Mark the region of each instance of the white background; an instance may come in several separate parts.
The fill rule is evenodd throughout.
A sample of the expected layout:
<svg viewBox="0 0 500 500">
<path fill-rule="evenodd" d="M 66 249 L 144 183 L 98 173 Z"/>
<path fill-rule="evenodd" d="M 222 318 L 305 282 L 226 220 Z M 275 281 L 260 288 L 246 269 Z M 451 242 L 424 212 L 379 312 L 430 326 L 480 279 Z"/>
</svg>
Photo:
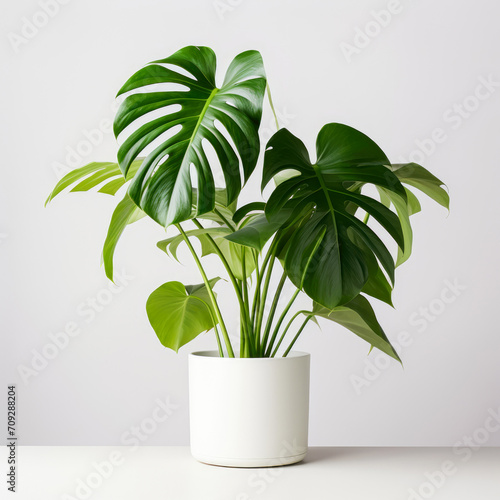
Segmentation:
<svg viewBox="0 0 500 500">
<path fill-rule="evenodd" d="M 328 323 L 320 331 L 311 323 L 296 347 L 312 354 L 310 443 L 314 445 L 441 445 L 450 446 L 482 428 L 490 411 L 500 407 L 500 338 L 497 321 L 499 264 L 498 200 L 500 125 L 500 9 L 494 0 L 460 1 L 402 0 L 386 27 L 374 24 L 374 13 L 388 8 L 388 1 L 269 1 L 261 0 L 181 1 L 68 1 L 42 27 L 28 30 L 25 23 L 45 18 L 37 1 L 3 2 L 0 47 L 2 59 L 2 169 L 0 186 L 1 328 L 1 385 L 17 384 L 19 407 L 19 435 L 23 444 L 84 445 L 123 444 L 122 435 L 151 416 L 159 398 L 178 405 L 168 420 L 143 439 L 144 444 L 188 444 L 187 353 L 216 346 L 210 333 L 175 353 L 162 347 L 146 320 L 145 303 L 149 293 L 165 281 L 180 280 L 187 284 L 201 281 L 186 251 L 179 266 L 156 248 L 155 243 L 165 235 L 161 228 L 144 220 L 127 229 L 116 252 L 116 268 L 133 277 L 91 320 L 86 301 L 107 296 L 108 283 L 100 266 L 100 251 L 116 199 L 105 195 L 84 193 L 59 197 L 45 210 L 42 203 L 57 180 L 56 165 L 79 166 L 93 160 L 115 160 L 117 145 L 110 131 L 85 150 L 86 134 L 113 118 L 113 97 L 123 82 L 146 62 L 164 57 L 189 44 L 212 46 L 218 56 L 220 77 L 235 54 L 250 48 L 261 50 L 280 120 L 312 150 L 318 130 L 327 122 L 342 122 L 366 132 L 396 163 L 418 149 L 417 141 L 424 141 L 426 153 L 413 153 L 415 158 L 448 184 L 452 202 L 450 214 L 428 199 L 422 199 L 423 213 L 414 216 L 415 245 L 412 259 L 398 270 L 394 309 L 376 303 L 378 317 L 393 342 L 405 331 L 408 345 L 400 350 L 405 369 L 374 352 L 367 358 L 368 345 L 349 332 Z M 68 322 L 75 322 L 80 333 L 44 367 L 23 382 L 18 367 L 31 367 L 34 358 Z M 370 42 L 347 59 L 341 44 L 354 44 L 356 33 L 367 28 Z M 237 321 L 227 287 L 217 286 L 235 334 Z M 482 77 L 496 83 L 480 102 L 472 97 Z M 262 132 L 264 142 L 275 129 L 266 103 Z M 482 440 L 484 445 L 500 445 L 500 432 L 491 432 Z M 75 163 L 68 163 L 68 150 L 85 152 Z M 246 198 L 258 196 L 257 180 L 248 187 Z M 435 129 L 442 129 L 440 145 L 429 143 Z M 221 272 L 215 259 L 206 263 L 211 275 Z M 465 103 L 469 108 L 461 118 L 454 106 Z M 5 397 L 0 397 L 1 423 L 5 414 Z M 460 290 L 450 291 L 447 282 L 460 284 Z M 423 308 L 430 308 L 432 316 L 424 317 Z"/>
</svg>

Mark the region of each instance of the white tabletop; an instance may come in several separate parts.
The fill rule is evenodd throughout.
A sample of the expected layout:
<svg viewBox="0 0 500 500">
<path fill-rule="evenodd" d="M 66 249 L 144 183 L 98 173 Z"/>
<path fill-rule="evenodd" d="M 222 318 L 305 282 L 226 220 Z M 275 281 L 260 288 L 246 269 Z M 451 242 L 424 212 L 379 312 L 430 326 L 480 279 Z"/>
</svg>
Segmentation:
<svg viewBox="0 0 500 500">
<path fill-rule="evenodd" d="M 204 465 L 191 458 L 188 447 L 19 447 L 17 451 L 18 469 L 16 496 L 7 494 L 7 484 L 2 479 L 0 498 L 14 498 L 18 500 L 70 500 L 88 498 L 92 500 L 152 500 L 161 499 L 184 500 L 278 500 L 282 499 L 331 500 L 393 500 L 447 499 L 454 500 L 500 500 L 500 448 L 485 448 L 469 451 L 462 449 L 458 454 L 447 448 L 340 448 L 322 447 L 310 448 L 307 458 L 302 463 L 285 467 L 261 469 L 237 469 Z M 7 467 L 6 447 L 2 447 L 2 463 Z"/>
</svg>

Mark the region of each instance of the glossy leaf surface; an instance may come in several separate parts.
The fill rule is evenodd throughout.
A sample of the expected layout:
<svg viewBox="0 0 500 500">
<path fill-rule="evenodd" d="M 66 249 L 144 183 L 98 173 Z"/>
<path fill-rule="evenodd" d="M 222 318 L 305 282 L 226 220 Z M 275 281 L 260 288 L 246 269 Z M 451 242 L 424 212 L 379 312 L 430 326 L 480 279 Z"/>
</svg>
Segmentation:
<svg viewBox="0 0 500 500">
<path fill-rule="evenodd" d="M 191 341 L 204 331 L 207 331 L 214 327 L 214 320 L 215 316 L 205 284 L 186 286 L 179 282 L 173 281 L 164 284 L 151 293 L 146 304 L 146 308 L 149 320 L 156 334 L 163 345 L 177 352 L 179 348 Z M 219 278 L 210 280 L 210 286 L 215 285 Z"/>
<path fill-rule="evenodd" d="M 284 261 L 287 274 L 293 283 L 308 294 L 312 299 L 330 309 L 350 301 L 359 294 L 368 280 L 369 272 L 364 250 L 356 244 L 356 237 L 361 239 L 372 254 L 379 260 L 392 281 L 394 281 L 394 261 L 386 246 L 373 230 L 354 215 L 353 206 L 360 208 L 379 222 L 400 247 L 404 249 L 404 238 L 401 224 L 396 214 L 377 200 L 360 193 L 358 189 L 351 189 L 355 183 L 371 184 L 383 187 L 399 196 L 406 201 L 406 192 L 395 174 L 383 165 L 390 163 L 380 148 L 364 134 L 350 127 L 339 124 L 328 124 L 321 129 L 316 142 L 317 161 L 313 164 L 303 143 L 286 129 L 279 130 L 269 141 L 264 162 L 263 188 L 277 173 L 291 169 L 297 171 L 297 175 L 279 184 L 272 193 L 266 206 L 266 214 L 269 220 L 285 208 L 299 212 L 306 209 L 306 214 L 287 236 L 290 240 Z"/>
<path fill-rule="evenodd" d="M 126 175 L 135 158 L 146 148 L 154 143 L 154 149 L 148 154 L 130 186 L 129 193 L 136 204 L 155 220 L 165 226 L 187 220 L 193 216 L 191 208 L 192 192 L 195 185 L 191 175 L 191 166 L 196 173 L 197 197 L 195 216 L 209 212 L 214 208 L 216 190 L 213 169 L 208 160 L 206 146 L 213 148 L 220 164 L 224 178 L 228 205 L 236 199 L 243 184 L 254 170 L 260 149 L 258 131 L 266 82 L 262 59 L 257 51 L 244 52 L 235 57 L 228 69 L 221 87 L 217 89 L 215 80 L 216 60 L 214 52 L 208 47 L 187 46 L 169 57 L 154 62 L 135 73 L 119 91 L 119 95 L 131 92 L 122 103 L 115 118 L 114 130 L 117 137 L 128 127 L 140 119 L 138 128 L 130 133 L 119 149 L 118 158 L 122 172 Z M 162 85 L 178 86 L 174 90 L 162 89 Z M 151 91 L 151 84 L 159 87 Z"/>
<path fill-rule="evenodd" d="M 317 316 L 322 317 L 335 322 L 348 329 L 367 342 L 398 361 L 401 361 L 399 357 L 379 323 L 371 306 L 367 299 L 361 295 L 359 295 L 349 302 L 343 305 L 330 310 L 318 304 L 314 304 L 313 313 Z"/>
</svg>

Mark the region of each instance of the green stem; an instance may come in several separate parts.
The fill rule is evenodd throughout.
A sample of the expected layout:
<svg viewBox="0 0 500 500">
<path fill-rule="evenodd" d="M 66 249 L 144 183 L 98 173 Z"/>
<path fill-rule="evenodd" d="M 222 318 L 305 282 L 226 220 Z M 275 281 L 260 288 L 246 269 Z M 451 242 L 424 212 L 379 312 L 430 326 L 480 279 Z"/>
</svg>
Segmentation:
<svg viewBox="0 0 500 500">
<path fill-rule="evenodd" d="M 246 331 L 246 339 L 243 335 L 243 345 L 241 351 L 243 353 L 243 357 L 247 357 L 250 351 L 251 341 L 251 331 L 253 331 L 253 326 L 249 311 L 248 291 L 246 271 L 246 247 L 243 246 L 242 263 L 242 276 L 241 287 L 243 295 L 244 310 L 244 314 L 241 319 L 246 326 L 243 330 L 244 334 Z M 240 358 L 242 355 L 240 352 Z M 247 350 L 249 351 L 247 354 Z"/>
<path fill-rule="evenodd" d="M 294 302 L 301 290 L 297 289 L 286 306 L 281 315 L 274 330 L 268 346 L 265 353 L 265 357 L 269 357 L 271 355 L 272 349 L 280 328 L 286 316 Z"/>
<path fill-rule="evenodd" d="M 214 325 L 214 330 L 218 347 L 220 357 L 224 357 L 224 354 L 220 339 L 216 322 L 215 318 L 213 316 L 212 312 L 210 311 Z"/>
<path fill-rule="evenodd" d="M 275 110 L 272 99 L 270 88 L 267 82 L 266 83 L 266 88 L 268 96 L 269 103 L 272 110 L 274 116 L 277 129 L 279 130 L 279 124 Z"/>
<path fill-rule="evenodd" d="M 245 319 L 243 313 L 244 312 L 240 312 L 240 356 L 241 358 L 245 358 L 250 357 L 250 355 L 249 346 L 250 342 L 247 342 L 247 333 L 244 327 Z"/>
<path fill-rule="evenodd" d="M 272 324 L 281 293 L 283 289 L 287 277 L 284 271 L 277 288 L 273 300 L 269 314 L 266 322 L 266 326 L 264 332 L 261 345 L 262 345 L 262 351 L 265 351 L 269 334 L 272 326 Z"/>
<path fill-rule="evenodd" d="M 256 287 L 256 291 L 254 295 L 252 310 L 252 316 L 254 319 L 254 325 L 256 320 L 256 316 L 259 310 L 260 305 L 261 293 L 260 289 L 263 277 L 274 248 L 274 241 L 269 248 L 265 258 L 260 269 L 257 266 L 256 272 L 257 276 Z"/>
<path fill-rule="evenodd" d="M 243 246 L 242 261 L 242 280 L 241 285 L 243 296 L 243 300 L 246 306 L 248 306 L 248 288 L 246 272 L 246 247 Z"/>
<path fill-rule="evenodd" d="M 309 311 L 301 310 L 296 313 L 289 321 L 286 326 L 281 336 L 277 345 L 272 353 L 271 357 L 274 357 L 276 354 L 288 331 L 295 319 L 296 318 L 300 315 L 305 313 L 309 313 Z"/>
<path fill-rule="evenodd" d="M 301 334 L 308 322 L 313 316 L 314 315 L 309 315 L 304 321 L 301 326 L 299 330 L 286 350 L 283 355 L 283 357 L 286 357 L 295 343 L 299 336 Z"/>
<path fill-rule="evenodd" d="M 364 219 L 363 218 L 363 223 L 367 224 L 368 220 L 369 220 L 370 214 L 368 213 L 366 213 Z"/>
<path fill-rule="evenodd" d="M 220 211 L 216 208 L 214 208 L 214 213 L 218 215 L 221 219 L 228 227 L 230 229 L 234 232 L 235 232 L 235 228 L 234 227 Z"/>
<path fill-rule="evenodd" d="M 229 357 L 234 358 L 234 353 L 224 321 L 215 296 L 200 260 L 186 234 L 180 224 L 176 224 L 177 228 L 182 235 L 196 263 L 204 282 L 211 301 L 224 338 Z"/>
<path fill-rule="evenodd" d="M 258 264 L 258 260 L 256 260 L 256 286 L 253 299 L 251 315 L 252 325 L 256 326 L 255 325 L 256 320 L 256 316 L 260 303 L 260 286 L 262 273 L 259 270 Z"/>
<path fill-rule="evenodd" d="M 241 310 L 243 316 L 242 321 L 244 332 L 249 341 L 249 334 L 248 329 L 250 326 L 249 314 L 248 309 L 244 301 L 240 287 L 237 280 L 232 271 L 227 260 L 214 240 L 210 234 L 206 233 L 207 238 L 210 242 L 214 250 L 219 257 L 225 268 L 227 272 L 234 289 L 235 290 L 240 307 L 240 312 Z M 194 217 L 193 221 L 196 226 L 200 229 L 204 229 L 203 225 Z"/>
<path fill-rule="evenodd" d="M 219 355 L 220 357 L 224 357 L 224 354 L 218 331 L 216 318 L 215 317 L 212 310 L 209 307 L 209 311 L 214 327 L 214 332 L 215 334 L 218 347 Z"/>
<path fill-rule="evenodd" d="M 261 348 L 260 338 L 260 334 L 262 327 L 263 318 L 266 300 L 273 268 L 274 264 L 274 260 L 276 249 L 276 245 L 274 241 L 273 241 L 266 257 L 266 259 L 269 263 L 267 271 L 263 289 L 261 295 L 259 307 L 257 320 L 255 325 L 254 334 L 256 339 L 256 343 L 257 351 L 260 352 Z"/>
<path fill-rule="evenodd" d="M 240 310 L 240 357 L 245 357 L 244 355 L 246 348 L 245 343 L 246 337 L 245 332 L 243 326 L 243 318 Z M 240 280 L 240 287 L 242 283 Z"/>
</svg>

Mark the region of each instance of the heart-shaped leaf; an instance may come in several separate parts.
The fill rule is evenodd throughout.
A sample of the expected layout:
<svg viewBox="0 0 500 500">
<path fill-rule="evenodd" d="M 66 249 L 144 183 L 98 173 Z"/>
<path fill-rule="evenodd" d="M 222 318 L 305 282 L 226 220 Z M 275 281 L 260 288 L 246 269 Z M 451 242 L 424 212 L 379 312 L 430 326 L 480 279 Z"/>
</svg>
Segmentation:
<svg viewBox="0 0 500 500">
<path fill-rule="evenodd" d="M 149 320 L 161 343 L 165 346 L 177 352 L 179 348 L 191 341 L 204 331 L 210 330 L 216 323 L 216 318 L 205 284 L 186 286 L 179 282 L 173 281 L 164 284 L 151 293 L 146 304 L 146 308 Z M 211 287 L 221 278 L 214 278 L 209 282 Z"/>
</svg>

